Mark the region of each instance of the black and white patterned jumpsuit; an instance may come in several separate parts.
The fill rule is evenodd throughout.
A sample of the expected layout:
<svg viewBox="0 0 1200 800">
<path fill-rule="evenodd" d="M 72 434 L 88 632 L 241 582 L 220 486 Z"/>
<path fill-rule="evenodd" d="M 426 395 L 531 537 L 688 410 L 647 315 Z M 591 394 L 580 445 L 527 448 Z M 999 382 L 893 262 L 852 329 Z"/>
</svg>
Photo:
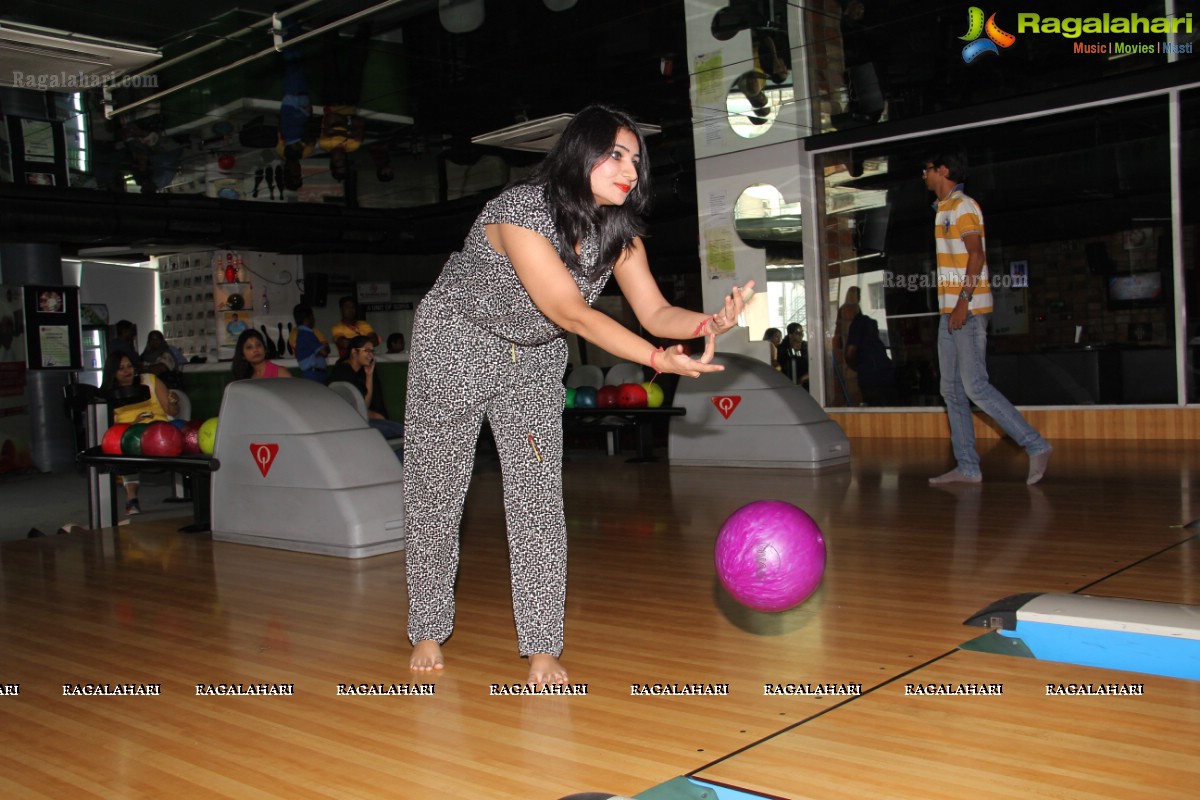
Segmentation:
<svg viewBox="0 0 1200 800">
<path fill-rule="evenodd" d="M 475 445 L 485 414 L 496 438 L 501 462 L 514 611 L 520 655 L 562 654 L 566 583 L 567 543 L 562 494 L 562 440 L 563 376 L 569 355 L 563 331 L 536 308 L 507 257 L 497 254 L 486 240 L 485 225 L 506 222 L 539 233 L 557 247 L 558 238 L 542 185 L 513 186 L 487 204 L 470 230 L 462 251 L 451 256 L 434 286 L 419 305 L 414 322 L 405 413 L 404 493 L 410 641 L 445 641 L 454 630 L 454 587 L 458 570 L 460 517 L 473 468 Z M 595 280 L 574 276 L 588 305 L 596 300 L 612 272 L 609 267 Z M 597 259 L 595 231 L 582 242 L 581 266 L 589 272 Z"/>
</svg>

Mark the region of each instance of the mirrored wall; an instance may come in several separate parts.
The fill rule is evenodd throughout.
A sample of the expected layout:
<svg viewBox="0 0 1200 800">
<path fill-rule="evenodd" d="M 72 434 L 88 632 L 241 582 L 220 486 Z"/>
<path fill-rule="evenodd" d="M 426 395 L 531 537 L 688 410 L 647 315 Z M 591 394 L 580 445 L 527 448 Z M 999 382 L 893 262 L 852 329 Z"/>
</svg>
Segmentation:
<svg viewBox="0 0 1200 800">
<path fill-rule="evenodd" d="M 1195 307 L 1196 162 L 1200 101 L 1189 91 L 1182 116 L 1182 247 L 1177 260 L 1170 152 L 1172 145 L 1168 95 L 963 130 L 952 136 L 930 136 L 819 154 L 816 173 L 823 176 L 817 222 L 824 270 L 824 363 L 827 406 L 932 406 L 940 404 L 936 338 L 938 307 L 934 256 L 933 195 L 925 188 L 921 171 L 930 153 L 962 147 L 971 161 L 965 190 L 982 205 L 986 230 L 986 252 L 995 307 L 990 319 L 988 367 L 994 384 L 1017 404 L 1039 406 L 1173 404 L 1181 397 L 1176 355 L 1182 341 L 1196 341 L 1196 322 L 1180 337 L 1177 292 L 1182 291 L 1190 307 Z M 847 361 L 848 348 L 870 344 L 876 336 L 887 361 L 857 368 Z M 1196 401 L 1195 375 L 1190 358 L 1185 373 L 1187 399 Z"/>
<path fill-rule="evenodd" d="M 1181 224 L 1181 259 L 1186 324 L 1185 349 L 1183 364 L 1187 403 L 1200 403 L 1200 268 L 1198 264 L 1200 245 L 1200 88 L 1181 93 L 1179 151 L 1181 155 L 1180 200 L 1178 214 Z"/>
</svg>

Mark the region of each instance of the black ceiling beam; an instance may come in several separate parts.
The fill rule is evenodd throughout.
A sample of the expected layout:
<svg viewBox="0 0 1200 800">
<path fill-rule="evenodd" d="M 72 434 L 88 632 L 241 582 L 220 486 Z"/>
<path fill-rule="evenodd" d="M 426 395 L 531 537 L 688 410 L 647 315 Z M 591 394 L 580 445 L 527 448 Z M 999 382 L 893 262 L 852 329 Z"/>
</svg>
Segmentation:
<svg viewBox="0 0 1200 800">
<path fill-rule="evenodd" d="M 79 248 L 119 246 L 134 250 L 194 246 L 254 249 L 284 253 L 361 252 L 408 254 L 442 252 L 458 248 L 479 206 L 413 210 L 348 209 L 342 206 L 301 203 L 265 203 L 168 194 L 146 195 L 8 184 L 0 186 L 0 238 L 10 241 L 46 242 Z"/>
<path fill-rule="evenodd" d="M 1180 86 L 1188 86 L 1200 82 L 1200 60 L 1188 59 L 1179 62 L 1077 85 L 1058 87 L 1038 93 L 1019 95 L 988 103 L 982 103 L 942 112 L 837 131 L 808 137 L 802 141 L 807 151 L 871 145 L 880 140 L 957 127 L 1001 123 L 1010 117 L 1041 112 L 1049 112 L 1087 103 L 1112 103 L 1115 97 L 1158 92 Z"/>
</svg>

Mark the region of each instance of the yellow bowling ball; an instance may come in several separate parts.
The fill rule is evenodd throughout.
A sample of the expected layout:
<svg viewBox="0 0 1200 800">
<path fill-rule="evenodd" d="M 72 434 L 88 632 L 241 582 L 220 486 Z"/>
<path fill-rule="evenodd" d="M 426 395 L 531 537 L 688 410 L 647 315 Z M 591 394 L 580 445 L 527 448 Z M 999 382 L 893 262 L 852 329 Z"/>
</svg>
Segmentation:
<svg viewBox="0 0 1200 800">
<path fill-rule="evenodd" d="M 659 384 L 652 382 L 645 382 L 641 384 L 647 395 L 647 407 L 654 408 L 658 408 L 662 406 L 665 398 L 664 391 Z"/>
<path fill-rule="evenodd" d="M 198 445 L 201 453 L 211 455 L 214 451 L 218 425 L 218 418 L 214 417 L 205 421 L 201 426 L 198 433 Z"/>
</svg>

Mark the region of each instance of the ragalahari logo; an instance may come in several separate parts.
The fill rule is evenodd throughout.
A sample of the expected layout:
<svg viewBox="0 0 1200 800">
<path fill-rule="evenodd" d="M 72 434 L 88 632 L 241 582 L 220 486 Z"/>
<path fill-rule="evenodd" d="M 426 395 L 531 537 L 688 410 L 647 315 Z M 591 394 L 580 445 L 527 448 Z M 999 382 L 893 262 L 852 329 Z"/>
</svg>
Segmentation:
<svg viewBox="0 0 1200 800">
<path fill-rule="evenodd" d="M 982 8 L 971 6 L 968 11 L 968 32 L 959 39 L 968 42 L 962 52 L 964 62 L 969 64 L 985 53 L 999 54 L 999 48 L 1009 48 L 1016 40 L 1015 36 L 1002 30 L 995 22 L 995 13 L 988 17 L 985 24 L 985 16 Z M 979 38 L 986 33 L 987 39 Z"/>
</svg>

